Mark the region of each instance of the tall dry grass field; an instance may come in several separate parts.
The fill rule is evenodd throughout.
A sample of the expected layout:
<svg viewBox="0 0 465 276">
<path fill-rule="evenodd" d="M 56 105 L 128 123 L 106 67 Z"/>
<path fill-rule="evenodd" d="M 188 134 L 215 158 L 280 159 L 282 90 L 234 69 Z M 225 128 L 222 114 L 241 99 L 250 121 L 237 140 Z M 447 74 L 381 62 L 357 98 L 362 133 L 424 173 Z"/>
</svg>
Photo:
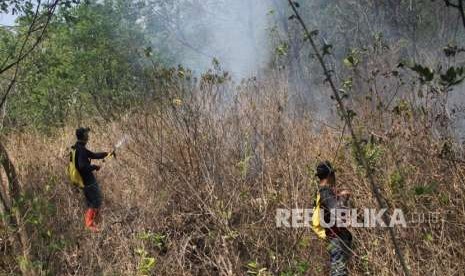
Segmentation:
<svg viewBox="0 0 465 276">
<path fill-rule="evenodd" d="M 107 150 L 123 136 L 128 135 L 130 141 L 117 152 L 117 158 L 108 160 L 96 174 L 104 195 L 100 233 L 94 234 L 85 230 L 83 224 L 85 205 L 82 193 L 71 186 L 65 173 L 69 148 L 74 142 L 74 123 L 49 135 L 28 131 L 5 136 L 8 151 L 17 167 L 27 206 L 24 220 L 31 243 L 32 263 L 21 262 L 41 275 L 326 275 L 328 259 L 324 242 L 318 240 L 309 228 L 276 228 L 276 208 L 312 208 L 317 185 L 313 169 L 318 162 L 326 159 L 333 162 L 337 170 L 337 183 L 352 190 L 352 205 L 356 208 L 377 208 L 363 171 L 354 160 L 350 140 L 343 132 L 343 124 L 335 120 L 333 125 L 322 124 L 310 110 L 296 109 L 283 82 L 276 80 L 263 82 L 248 81 L 235 88 L 230 82 L 219 84 L 205 80 L 189 94 L 184 94 L 182 86 L 174 86 L 158 104 L 148 103 L 118 120 L 108 123 L 98 120 L 86 122 L 92 129 L 89 148 L 96 151 Z M 420 213 L 439 212 L 439 223 L 408 223 L 408 228 L 395 228 L 412 275 L 464 275 L 465 259 L 463 248 L 465 218 L 464 193 L 464 164 L 441 155 L 441 141 L 436 141 L 414 121 L 393 115 L 381 124 L 367 114 L 358 118 L 359 132 L 365 139 L 366 155 L 374 166 L 377 182 L 390 208 L 402 208 L 408 221 Z M 352 275 L 401 275 L 401 271 L 385 228 L 358 228 L 352 230 L 354 237 L 354 254 L 350 266 Z M 13 275 L 19 272 L 12 249 L 16 237 L 2 224 L 0 235 L 0 274 Z M 225 92 L 235 90 L 234 96 Z"/>
</svg>

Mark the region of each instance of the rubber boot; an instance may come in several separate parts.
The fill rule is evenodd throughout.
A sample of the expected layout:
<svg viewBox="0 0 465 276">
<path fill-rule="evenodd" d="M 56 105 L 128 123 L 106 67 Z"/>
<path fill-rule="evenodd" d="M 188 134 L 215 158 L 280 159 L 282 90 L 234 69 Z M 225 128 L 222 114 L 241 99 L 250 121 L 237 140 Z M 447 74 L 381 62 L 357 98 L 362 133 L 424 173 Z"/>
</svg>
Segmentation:
<svg viewBox="0 0 465 276">
<path fill-rule="evenodd" d="M 98 211 L 98 209 L 92 208 L 88 208 L 85 214 L 85 226 L 90 230 L 93 232 L 97 232 L 100 230 L 96 227 L 95 223 L 95 219 L 97 215 Z"/>
</svg>

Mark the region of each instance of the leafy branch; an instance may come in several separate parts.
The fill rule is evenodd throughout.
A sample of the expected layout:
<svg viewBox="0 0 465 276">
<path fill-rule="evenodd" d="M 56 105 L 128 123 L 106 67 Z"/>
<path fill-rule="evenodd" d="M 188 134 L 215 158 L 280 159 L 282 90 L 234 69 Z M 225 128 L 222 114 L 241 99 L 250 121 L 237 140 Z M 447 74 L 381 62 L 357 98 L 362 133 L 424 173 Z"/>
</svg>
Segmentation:
<svg viewBox="0 0 465 276">
<path fill-rule="evenodd" d="M 42 31 L 31 46 L 27 50 L 26 47 L 28 42 L 31 36 L 37 29 L 36 24 L 40 18 L 39 13 L 41 5 L 41 0 L 37 1 L 37 6 L 31 23 L 29 27 L 16 60 L 8 64 L 4 65 L 0 68 L 0 75 L 12 68 L 16 66 L 13 78 L 10 82 L 0 102 L 0 109 L 3 106 L 7 98 L 10 93 L 16 82 L 20 63 L 39 45 L 43 38 L 50 21 L 53 16 L 55 11 L 61 0 L 56 0 L 48 6 L 46 13 L 46 19 L 45 23 L 41 29 Z"/>
</svg>

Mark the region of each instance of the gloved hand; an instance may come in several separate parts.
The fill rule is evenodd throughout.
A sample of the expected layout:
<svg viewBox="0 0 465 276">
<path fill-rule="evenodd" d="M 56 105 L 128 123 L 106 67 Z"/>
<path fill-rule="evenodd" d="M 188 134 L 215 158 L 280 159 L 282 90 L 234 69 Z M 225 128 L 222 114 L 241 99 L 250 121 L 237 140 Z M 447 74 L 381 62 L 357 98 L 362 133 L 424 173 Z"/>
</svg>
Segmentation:
<svg viewBox="0 0 465 276">
<path fill-rule="evenodd" d="M 105 158 L 103 158 L 102 162 L 105 162 L 107 158 L 114 156 L 112 157 L 116 157 L 115 152 L 115 150 L 114 150 L 110 152 L 106 152 L 106 154 Z"/>
</svg>

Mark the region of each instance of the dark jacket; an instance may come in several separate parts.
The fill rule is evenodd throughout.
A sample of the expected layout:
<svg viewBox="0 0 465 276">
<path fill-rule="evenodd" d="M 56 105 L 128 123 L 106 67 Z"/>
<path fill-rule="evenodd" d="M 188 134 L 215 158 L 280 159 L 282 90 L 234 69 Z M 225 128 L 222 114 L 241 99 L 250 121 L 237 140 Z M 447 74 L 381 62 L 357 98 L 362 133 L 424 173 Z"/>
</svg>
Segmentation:
<svg viewBox="0 0 465 276">
<path fill-rule="evenodd" d="M 335 210 L 339 208 L 347 209 L 347 206 L 344 206 L 345 202 L 338 200 L 338 198 L 334 192 L 330 187 L 325 186 L 319 188 L 320 197 L 321 203 L 321 207 L 324 213 L 324 221 L 330 223 L 331 213 L 335 214 Z M 333 226 L 333 227 L 325 229 L 327 237 L 331 237 L 342 236 L 346 236 L 351 238 L 350 232 L 345 227 L 341 227 Z"/>
<path fill-rule="evenodd" d="M 109 154 L 106 152 L 93 153 L 86 148 L 85 143 L 78 141 L 73 147 L 76 151 L 75 165 L 81 176 L 85 186 L 90 185 L 96 183 L 96 179 L 94 175 L 93 176 L 93 171 L 97 169 L 97 166 L 91 164 L 91 159 L 103 159 Z"/>
</svg>

